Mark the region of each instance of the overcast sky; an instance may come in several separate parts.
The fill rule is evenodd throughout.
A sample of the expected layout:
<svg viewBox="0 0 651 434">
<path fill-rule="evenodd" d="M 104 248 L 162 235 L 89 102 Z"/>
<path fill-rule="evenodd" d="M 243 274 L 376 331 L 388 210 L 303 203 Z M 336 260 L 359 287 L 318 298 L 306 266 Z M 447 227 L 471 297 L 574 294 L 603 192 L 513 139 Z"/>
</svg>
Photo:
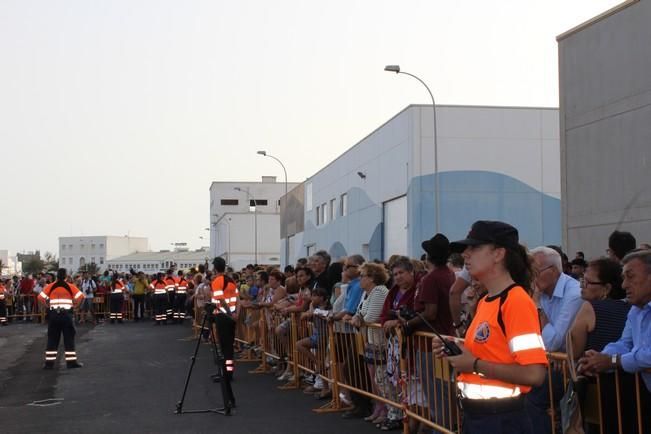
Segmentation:
<svg viewBox="0 0 651 434">
<path fill-rule="evenodd" d="M 262 148 L 284 161 L 291 181 L 303 181 L 410 103 L 430 103 L 427 93 L 416 80 L 382 71 L 385 64 L 400 64 L 403 70 L 419 75 L 430 85 L 439 104 L 558 106 L 557 35 L 621 2 L 617 0 L 454 1 L 370 0 L 293 1 L 87 0 L 1 0 L 0 5 L 0 159 L 2 179 L 0 247 L 14 252 L 38 249 L 57 252 L 57 237 L 73 235 L 131 235 L 148 237 L 153 249 L 169 248 L 171 242 L 187 242 L 192 248 L 208 244 L 200 239 L 209 223 L 209 188 L 211 181 L 236 180 L 256 181 L 263 175 L 276 175 L 282 181 L 282 171 L 275 161 L 255 155 Z"/>
</svg>

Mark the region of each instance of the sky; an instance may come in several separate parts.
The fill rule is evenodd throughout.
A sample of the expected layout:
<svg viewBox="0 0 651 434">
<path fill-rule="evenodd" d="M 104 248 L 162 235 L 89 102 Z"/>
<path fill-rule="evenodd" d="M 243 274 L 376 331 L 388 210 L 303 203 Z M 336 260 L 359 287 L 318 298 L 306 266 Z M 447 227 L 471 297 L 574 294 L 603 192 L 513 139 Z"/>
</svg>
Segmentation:
<svg viewBox="0 0 651 434">
<path fill-rule="evenodd" d="M 621 0 L 439 1 L 331 0 L 327 2 L 292 0 L 261 1 L 123 0 L 1 0 L 0 7 L 0 169 L 2 175 L 0 248 L 16 252 L 36 250 L 57 252 L 58 236 L 127 235 L 148 237 L 152 250 L 169 249 L 171 243 L 186 242 L 192 249 L 208 244 L 205 229 L 209 226 L 209 188 L 212 181 L 259 181 L 264 174 L 284 178 L 276 161 L 255 154 L 263 149 L 285 162 L 290 182 L 302 182 L 408 105 L 431 102 L 426 91 L 415 79 L 382 71 L 386 64 L 395 64 L 427 81 L 439 104 L 558 107 L 558 65 L 556 36 L 617 4 Z"/>
</svg>

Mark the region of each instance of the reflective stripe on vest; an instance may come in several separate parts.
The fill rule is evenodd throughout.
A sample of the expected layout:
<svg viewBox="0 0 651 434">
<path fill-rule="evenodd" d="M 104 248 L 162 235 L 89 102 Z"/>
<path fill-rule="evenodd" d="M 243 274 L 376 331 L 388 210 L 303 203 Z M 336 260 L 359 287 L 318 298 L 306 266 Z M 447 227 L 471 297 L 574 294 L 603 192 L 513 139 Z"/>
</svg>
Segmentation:
<svg viewBox="0 0 651 434">
<path fill-rule="evenodd" d="M 519 387 L 512 388 L 494 385 L 481 384 L 477 384 L 458 382 L 458 388 L 463 398 L 474 399 L 483 399 L 518 397 L 521 393 Z"/>
</svg>

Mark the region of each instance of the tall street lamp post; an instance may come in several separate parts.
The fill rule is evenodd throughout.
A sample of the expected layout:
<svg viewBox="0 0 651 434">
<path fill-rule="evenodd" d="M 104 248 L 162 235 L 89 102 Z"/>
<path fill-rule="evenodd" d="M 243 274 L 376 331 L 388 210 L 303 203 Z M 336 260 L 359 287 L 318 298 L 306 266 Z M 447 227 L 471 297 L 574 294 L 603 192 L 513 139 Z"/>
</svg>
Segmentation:
<svg viewBox="0 0 651 434">
<path fill-rule="evenodd" d="M 239 187 L 233 187 L 237 191 L 243 192 L 246 194 L 250 201 L 252 201 L 254 205 L 253 207 L 254 211 L 254 248 L 255 264 L 258 264 L 258 244 L 257 227 L 258 229 L 257 220 L 257 203 L 255 199 L 250 193 L 249 189 L 243 189 Z M 230 224 L 229 226 L 229 233 L 230 231 Z M 229 243 L 230 241 L 230 235 L 229 237 Z"/>
<path fill-rule="evenodd" d="M 288 183 L 287 172 L 285 167 L 281 160 L 276 157 L 269 154 L 265 150 L 257 151 L 257 154 L 274 159 L 276 161 L 280 164 L 284 172 L 285 200 L 285 215 L 287 218 L 288 208 L 288 196 L 287 198 L 288 190 Z M 285 266 L 289 265 L 289 237 L 287 231 L 285 231 Z"/>
<path fill-rule="evenodd" d="M 440 233 L 440 212 L 438 166 L 437 128 L 435 99 L 430 89 L 424 81 L 415 75 L 407 72 L 401 71 L 399 65 L 387 65 L 383 70 L 390 72 L 394 72 L 397 74 L 404 74 L 414 78 L 420 82 L 425 87 L 431 98 L 433 107 L 433 132 L 434 154 L 434 174 L 435 218 L 435 223 L 436 233 Z"/>
</svg>

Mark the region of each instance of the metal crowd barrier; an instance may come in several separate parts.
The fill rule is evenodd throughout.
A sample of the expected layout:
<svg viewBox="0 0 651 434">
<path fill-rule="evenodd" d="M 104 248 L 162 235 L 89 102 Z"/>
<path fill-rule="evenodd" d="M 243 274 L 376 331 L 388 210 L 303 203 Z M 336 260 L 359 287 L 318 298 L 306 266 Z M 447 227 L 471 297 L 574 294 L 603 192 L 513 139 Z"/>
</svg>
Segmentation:
<svg viewBox="0 0 651 434">
<path fill-rule="evenodd" d="M 260 365 L 251 372 L 260 373 L 270 372 L 270 365 L 280 362 L 289 363 L 294 379 L 280 389 L 297 389 L 301 387 L 300 375 L 311 374 L 320 376 L 333 395 L 328 403 L 313 410 L 318 413 L 342 411 L 351 408 L 340 399 L 340 392 L 361 395 L 383 404 L 403 421 L 404 433 L 409 432 L 410 421 L 421 423 L 440 432 L 454 434 L 461 432 L 462 412 L 458 406 L 454 371 L 447 362 L 433 357 L 431 348 L 434 334 L 419 331 L 407 337 L 398 330 L 387 336 L 379 324 L 372 324 L 356 329 L 342 322 L 333 322 L 321 317 L 303 318 L 297 313 L 285 316 L 272 309 L 241 309 L 240 314 L 247 318 L 238 329 L 238 342 L 260 348 L 261 357 L 241 357 L 239 361 L 259 361 Z M 644 434 L 651 432 L 651 419 L 644 411 L 642 402 L 645 386 L 639 373 L 634 375 L 617 371 L 600 375 L 589 382 L 581 405 L 584 424 L 592 424 L 602 434 Z M 560 379 L 564 394 L 570 379 L 567 355 L 563 353 L 549 353 L 548 384 L 551 403 L 557 403 L 562 396 L 552 383 L 552 378 Z M 552 404 L 549 410 L 553 434 L 560 434 L 555 427 L 561 417 L 557 408 Z M 314 345 L 309 354 L 300 349 L 299 341 L 311 337 Z"/>
<path fill-rule="evenodd" d="M 7 319 L 12 320 L 21 320 L 34 319 L 38 322 L 44 322 L 45 318 L 45 309 L 39 304 L 37 299 L 38 295 L 36 294 L 18 294 L 7 298 L 6 304 L 8 311 Z"/>
</svg>

